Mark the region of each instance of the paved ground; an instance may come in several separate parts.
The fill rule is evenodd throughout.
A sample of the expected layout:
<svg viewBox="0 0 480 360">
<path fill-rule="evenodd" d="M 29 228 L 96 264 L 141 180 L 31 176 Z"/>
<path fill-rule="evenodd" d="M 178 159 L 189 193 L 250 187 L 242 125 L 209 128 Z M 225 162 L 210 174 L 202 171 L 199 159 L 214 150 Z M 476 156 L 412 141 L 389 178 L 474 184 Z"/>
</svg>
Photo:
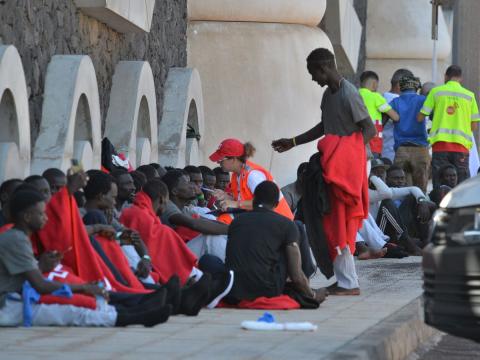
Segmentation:
<svg viewBox="0 0 480 360">
<path fill-rule="evenodd" d="M 442 334 L 442 335 L 436 337 L 431 341 L 418 349 L 412 354 L 410 356 L 408 360 L 461 360 L 480 359 L 480 344 L 473 341 L 449 335 Z"/>
<path fill-rule="evenodd" d="M 239 328 L 242 320 L 256 320 L 264 312 L 247 310 L 205 310 L 197 317 L 173 316 L 168 323 L 149 329 L 138 327 L 106 329 L 92 328 L 22 328 L 0 329 L 0 356 L 1 360 L 14 359 L 66 359 L 70 360 L 123 359 L 263 359 L 320 359 L 347 344 L 386 317 L 395 313 L 421 294 L 421 273 L 419 256 L 398 260 L 384 259 L 357 263 L 363 295 L 355 297 L 329 297 L 318 310 L 279 311 L 273 312 L 278 321 L 310 321 L 318 325 L 318 331 L 311 333 L 279 332 L 260 332 L 246 331 Z M 316 276 L 313 281 L 314 286 L 324 286 L 330 284 L 322 276 Z"/>
</svg>

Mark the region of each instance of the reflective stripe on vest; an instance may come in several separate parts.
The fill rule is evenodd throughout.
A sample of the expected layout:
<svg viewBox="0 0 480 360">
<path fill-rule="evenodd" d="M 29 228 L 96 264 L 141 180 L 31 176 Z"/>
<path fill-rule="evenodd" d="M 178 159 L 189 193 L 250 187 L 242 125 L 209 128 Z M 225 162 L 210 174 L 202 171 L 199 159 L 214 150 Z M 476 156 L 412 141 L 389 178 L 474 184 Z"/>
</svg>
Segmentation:
<svg viewBox="0 0 480 360">
<path fill-rule="evenodd" d="M 433 95 L 436 98 L 442 96 L 459 97 L 464 99 L 468 101 L 472 101 L 472 97 L 467 94 L 461 92 L 449 91 L 439 91 Z"/>
<path fill-rule="evenodd" d="M 425 106 L 423 106 L 421 110 L 422 113 L 430 115 L 433 109 L 429 107 Z"/>
<path fill-rule="evenodd" d="M 432 132 L 430 135 L 432 138 L 440 134 L 445 134 L 449 135 L 460 136 L 467 140 L 467 141 L 471 142 L 472 138 L 471 136 L 460 130 L 452 129 L 447 129 L 441 128 Z"/>
<path fill-rule="evenodd" d="M 381 112 L 384 112 L 390 109 L 392 107 L 387 103 L 383 104 L 377 109 Z"/>
</svg>

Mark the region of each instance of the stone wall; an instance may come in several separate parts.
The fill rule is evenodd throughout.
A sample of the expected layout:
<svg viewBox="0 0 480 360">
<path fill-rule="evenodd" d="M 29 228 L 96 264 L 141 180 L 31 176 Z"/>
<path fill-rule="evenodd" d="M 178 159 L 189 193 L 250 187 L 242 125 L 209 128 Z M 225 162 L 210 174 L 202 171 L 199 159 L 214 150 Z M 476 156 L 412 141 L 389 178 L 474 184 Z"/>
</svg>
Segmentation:
<svg viewBox="0 0 480 360">
<path fill-rule="evenodd" d="M 122 60 L 148 60 L 152 68 L 156 86 L 158 114 L 160 120 L 163 103 L 163 89 L 170 66 L 182 67 L 186 65 L 186 47 L 187 9 L 186 0 L 166 0 L 156 1 L 151 33 L 135 34 L 120 34 L 106 25 L 82 13 L 76 7 L 73 0 L 0 0 L 0 44 L 13 45 L 18 49 L 24 66 L 28 90 L 31 125 L 31 135 L 33 141 L 37 138 L 42 111 L 43 95 L 47 67 L 53 55 L 64 54 L 82 54 L 90 56 L 94 65 L 99 87 L 103 131 L 108 107 L 114 69 L 117 63 Z"/>
</svg>

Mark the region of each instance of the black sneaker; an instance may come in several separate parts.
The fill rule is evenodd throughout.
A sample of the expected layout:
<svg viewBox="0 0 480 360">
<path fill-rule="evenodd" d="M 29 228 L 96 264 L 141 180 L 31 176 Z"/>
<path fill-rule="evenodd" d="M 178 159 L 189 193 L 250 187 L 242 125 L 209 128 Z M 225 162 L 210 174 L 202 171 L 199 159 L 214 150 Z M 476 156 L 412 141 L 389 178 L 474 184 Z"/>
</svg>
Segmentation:
<svg viewBox="0 0 480 360">
<path fill-rule="evenodd" d="M 208 309 L 212 309 L 216 307 L 221 300 L 229 293 L 232 288 L 234 280 L 234 272 L 230 270 L 229 272 L 222 273 L 214 276 L 212 280 L 211 297 L 207 306 Z"/>
<path fill-rule="evenodd" d="M 178 312 L 181 300 L 181 290 L 179 277 L 177 275 L 173 275 L 163 286 L 167 291 L 166 300 L 166 304 L 172 305 L 172 314 L 177 314 Z"/>
<path fill-rule="evenodd" d="M 188 287 L 184 287 L 181 292 L 181 303 L 179 307 L 178 313 L 187 315 L 188 316 L 196 316 L 205 305 L 207 304 L 210 297 L 210 291 L 212 284 L 211 275 L 205 272 L 202 277 L 198 281 L 192 285 Z"/>
</svg>

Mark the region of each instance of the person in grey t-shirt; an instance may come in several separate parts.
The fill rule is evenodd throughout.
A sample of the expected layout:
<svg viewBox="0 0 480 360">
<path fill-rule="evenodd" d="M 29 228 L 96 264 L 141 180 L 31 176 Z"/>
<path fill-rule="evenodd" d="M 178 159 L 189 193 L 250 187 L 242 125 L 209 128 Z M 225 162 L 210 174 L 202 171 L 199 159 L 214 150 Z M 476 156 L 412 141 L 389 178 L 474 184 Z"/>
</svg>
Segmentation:
<svg viewBox="0 0 480 360">
<path fill-rule="evenodd" d="M 316 82 L 321 86 L 328 86 L 324 94 L 321 105 L 322 113 L 322 121 L 307 132 L 293 138 L 285 138 L 273 141 L 272 146 L 275 151 L 282 152 L 289 150 L 295 146 L 307 143 L 320 138 L 324 135 L 334 135 L 342 137 L 349 137 L 361 131 L 363 137 L 363 141 L 366 145 L 376 134 L 376 130 L 357 89 L 339 74 L 336 68 L 334 55 L 327 49 L 320 48 L 311 52 L 307 59 L 307 68 L 312 77 L 312 81 Z M 337 256 L 331 256 L 333 263 L 333 270 L 338 282 L 328 289 L 331 295 L 359 295 L 360 291 L 353 257 L 348 246 L 341 249 L 337 246 Z M 358 167 L 358 160 L 352 157 L 342 159 L 344 166 Z M 336 201 L 345 206 L 342 200 L 333 195 L 329 197 L 331 202 Z M 358 148 L 358 154 L 364 157 L 365 148 Z M 327 237 L 327 243 L 334 244 L 339 241 Z M 356 240 L 348 238 L 347 245 Z M 343 229 L 345 234 L 349 234 L 348 229 Z M 314 194 L 305 194 L 305 196 L 314 196 Z M 349 178 L 342 181 L 348 182 Z M 331 191 L 331 183 L 328 191 Z M 366 173 L 364 181 L 366 183 Z M 357 194 L 360 198 L 362 194 Z M 335 229 L 340 233 L 339 229 Z"/>
<path fill-rule="evenodd" d="M 295 214 L 297 207 L 302 195 L 301 193 L 302 185 L 302 177 L 307 168 L 308 164 L 307 162 L 302 162 L 297 169 L 297 177 L 296 181 L 281 188 L 281 192 L 284 196 L 284 197 L 288 204 L 293 214 Z"/>
</svg>

